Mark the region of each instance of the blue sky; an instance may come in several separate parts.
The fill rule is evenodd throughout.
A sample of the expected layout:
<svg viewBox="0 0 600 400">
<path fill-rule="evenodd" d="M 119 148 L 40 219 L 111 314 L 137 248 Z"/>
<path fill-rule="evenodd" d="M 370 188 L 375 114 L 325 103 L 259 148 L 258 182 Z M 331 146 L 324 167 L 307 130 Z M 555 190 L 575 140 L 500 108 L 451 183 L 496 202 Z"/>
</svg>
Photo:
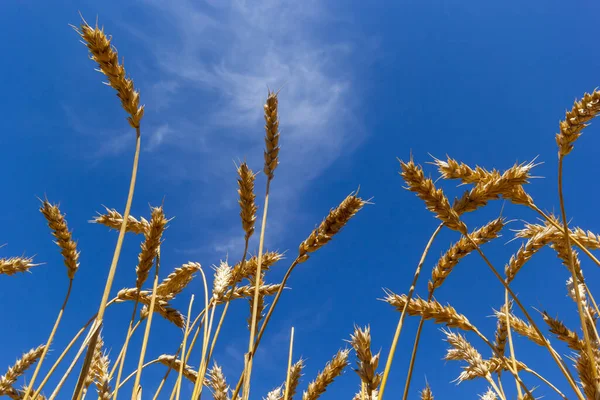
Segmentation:
<svg viewBox="0 0 600 400">
<path fill-rule="evenodd" d="M 112 90 L 100 84 L 103 80 L 68 24 L 79 24 L 78 10 L 92 23 L 97 17 L 114 41 L 147 109 L 142 125 L 143 149 L 132 214 L 148 216 L 149 206 L 164 202 L 167 215 L 175 217 L 165 235 L 162 257 L 164 275 L 186 261 L 198 261 L 207 269 L 227 257 L 232 262 L 241 256 L 243 237 L 238 215 L 234 161 L 246 159 L 254 170 L 262 169 L 263 128 L 262 107 L 268 88 L 283 88 L 280 95 L 281 161 L 273 184 L 265 247 L 290 253 L 268 279 L 279 280 L 299 245 L 326 213 L 356 187 L 375 203 L 362 211 L 341 235 L 294 272 L 255 362 L 253 397 L 257 398 L 284 381 L 289 328 L 296 327 L 295 353 L 307 359 L 303 388 L 352 333 L 353 324 L 371 324 L 375 350 L 382 349 L 383 366 L 399 314 L 381 301 L 384 286 L 397 293 L 406 292 L 421 251 L 437 223 L 416 197 L 402 189 L 396 157 L 407 159 L 411 152 L 421 164 L 446 154 L 469 163 L 502 169 L 538 156 L 537 178 L 528 189 L 542 209 L 557 210 L 555 131 L 572 101 L 600 84 L 600 58 L 592 45 L 599 7 L 592 2 L 491 2 L 405 1 L 398 2 L 240 1 L 65 1 L 58 3 L 22 0 L 0 4 L 0 23 L 3 28 L 3 83 L 0 166 L 3 171 L 1 257 L 33 253 L 44 264 L 30 274 L 0 278 L 4 323 L 0 333 L 0 365 L 9 366 L 21 353 L 45 341 L 68 286 L 65 269 L 38 207 L 37 195 L 60 203 L 81 251 L 81 265 L 66 314 L 49 358 L 55 357 L 85 320 L 97 310 L 117 234 L 87 222 L 104 205 L 123 210 L 128 186 L 135 137 Z M 501 305 L 503 290 L 475 254 L 462 262 L 436 297 L 452 304 L 491 338 L 495 329 L 491 310 Z M 599 132 L 595 124 L 586 131 L 565 165 L 568 213 L 574 224 L 593 230 L 600 223 L 596 209 Z M 547 249 L 529 263 L 513 285 L 526 304 L 560 315 L 572 328 L 578 326 L 573 303 L 565 296 L 566 271 Z M 439 328 L 427 323 L 416 368 L 412 398 L 428 379 L 437 399 L 472 397 L 486 390 L 483 382 L 450 383 L 460 371 L 457 365 L 442 362 L 446 346 Z M 233 385 L 238 377 L 247 340 L 247 304 L 237 304 L 230 316 L 215 357 Z M 400 396 L 417 320 L 409 319 L 400 344 L 388 389 L 389 398 Z M 568 390 L 545 352 L 517 338 L 517 353 L 524 362 Z M 116 355 L 125 333 L 132 305 L 121 305 L 109 311 L 104 336 Z M 182 333 L 156 319 L 147 359 L 176 350 Z M 115 283 L 114 290 L 133 285 L 139 238 L 127 237 Z M 519 247 L 507 229 L 502 238 L 486 250 L 499 269 Z M 322 398 L 349 398 L 358 388 L 358 377 L 349 368 Z M 418 290 L 425 296 L 426 280 L 437 258 L 457 236 L 445 231 L 434 245 Z M 507 204 L 503 210 L 514 230 L 537 217 L 530 212 Z M 501 202 L 465 218 L 471 228 L 499 215 Z M 142 383 L 151 393 L 165 370 L 156 366 L 145 371 Z M 201 297 L 199 278 L 175 303 L 183 311 L 192 292 Z M 141 335 L 134 337 L 125 371 L 134 369 Z M 583 259 L 589 285 L 595 289 L 596 268 Z M 258 176 L 257 193 L 262 200 L 264 176 Z M 485 356 L 490 356 L 482 343 L 470 337 Z M 448 195 L 461 193 L 450 183 Z M 538 392 L 556 398 L 545 386 Z"/>
</svg>

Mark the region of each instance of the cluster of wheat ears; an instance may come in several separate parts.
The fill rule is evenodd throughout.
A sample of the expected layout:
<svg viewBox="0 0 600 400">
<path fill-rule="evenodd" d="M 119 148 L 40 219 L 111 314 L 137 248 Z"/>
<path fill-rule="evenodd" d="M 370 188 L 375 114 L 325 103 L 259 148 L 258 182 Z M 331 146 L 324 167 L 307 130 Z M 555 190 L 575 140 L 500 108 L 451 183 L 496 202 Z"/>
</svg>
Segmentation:
<svg viewBox="0 0 600 400">
<path fill-rule="evenodd" d="M 401 313 L 384 369 L 379 366 L 380 354 L 372 352 L 370 327 L 355 327 L 349 341 L 350 349 L 340 349 L 307 386 L 302 395 L 303 400 L 318 399 L 350 363 L 351 349 L 356 358 L 357 392 L 354 399 L 383 400 L 394 355 L 406 315 L 420 317 L 402 399 L 407 399 L 422 328 L 426 319 L 448 327 L 443 332 L 449 345 L 445 360 L 461 360 L 465 364 L 458 380 L 485 379 L 489 388 L 481 399 L 507 399 L 501 377 L 505 375 L 515 382 L 518 399 L 533 399 L 533 388 L 524 383 L 521 376 L 530 375 L 553 396 L 568 397 L 553 384 L 516 357 L 512 337 L 514 331 L 547 350 L 566 380 L 574 397 L 581 399 L 600 399 L 600 338 L 596 325 L 600 311 L 586 284 L 579 260 L 579 250 L 600 267 L 600 262 L 590 251 L 600 249 L 600 237 L 581 228 L 568 226 L 562 191 L 563 162 L 589 121 L 600 112 L 600 91 L 594 91 L 575 103 L 560 125 L 556 140 L 559 149 L 558 176 L 560 216 L 550 215 L 539 209 L 526 189 L 534 163 L 517 164 L 504 171 L 474 168 L 450 158 L 433 161 L 443 179 L 460 181 L 471 188 L 451 203 L 446 196 L 413 160 L 400 162 L 400 174 L 409 190 L 415 193 L 441 222 L 426 244 L 407 294 L 399 295 L 387 291 L 384 300 Z M 226 261 L 215 267 L 211 294 L 203 266 L 192 261 L 177 268 L 161 281 L 159 275 L 162 236 L 168 221 L 162 206 L 152 208 L 150 218 L 137 218 L 129 215 L 137 174 L 141 136 L 140 127 L 144 112 L 132 79 L 128 77 L 110 38 L 97 25 L 93 28 L 84 21 L 76 30 L 111 87 L 115 89 L 136 135 L 136 146 L 129 193 L 123 214 L 111 208 L 95 217 L 93 222 L 120 231 L 98 312 L 86 322 L 62 351 L 58 352 L 51 367 L 42 369 L 58 329 L 79 264 L 79 251 L 59 206 L 43 200 L 40 208 L 63 256 L 69 282 L 64 302 L 46 342 L 24 354 L 0 379 L 0 395 L 16 399 L 44 399 L 49 379 L 63 366 L 63 375 L 48 398 L 57 399 L 66 381 L 77 366 L 78 378 L 71 397 L 76 400 L 89 396 L 93 384 L 99 399 L 116 399 L 123 386 L 132 379 L 131 399 L 151 398 L 148 393 L 142 394 L 141 376 L 145 367 L 163 364 L 165 374 L 152 398 L 158 398 L 171 372 L 177 376 L 168 399 L 180 398 L 183 378 L 193 382 L 192 400 L 200 398 L 206 387 L 214 400 L 249 399 L 254 356 L 292 271 L 332 239 L 367 202 L 351 192 L 304 240 L 281 282 L 267 285 L 264 277 L 271 267 L 283 258 L 281 253 L 263 251 L 270 188 L 279 160 L 278 92 L 269 92 L 264 109 L 266 135 L 263 170 L 267 178 L 258 251 L 255 257 L 248 254 L 249 241 L 255 230 L 257 207 L 254 189 L 255 174 L 244 162 L 237 167 L 240 214 L 245 242 L 242 259 L 232 267 Z M 505 289 L 503 305 L 495 314 L 497 325 L 494 339 L 489 339 L 472 323 L 452 307 L 435 301 L 434 295 L 461 259 L 475 251 Z M 534 318 L 511 289 L 511 283 L 524 265 L 546 245 L 554 250 L 568 271 L 567 291 L 575 303 L 581 325 L 579 334 L 545 312 Z M 525 242 L 505 265 L 503 275 L 486 257 L 480 246 L 497 238 L 507 222 L 502 216 L 475 230 L 469 230 L 460 215 L 485 207 L 489 201 L 502 199 L 530 208 L 542 218 L 540 224 L 527 224 L 515 234 Z M 242 374 L 232 385 L 228 384 L 222 370 L 212 357 L 231 300 L 246 299 L 250 301 L 249 341 Z M 111 362 L 101 335 L 106 307 L 125 302 L 133 303 L 133 311 L 121 349 Z M 125 234 L 143 236 L 136 272 L 136 286 L 118 291 L 109 301 Z M 183 337 L 175 352 L 150 361 L 145 359 L 154 313 L 183 330 Z M 461 236 L 436 263 L 431 274 L 426 298 L 414 296 L 415 287 L 431 244 L 444 227 L 459 232 Z M 287 369 L 282 375 L 282 385 L 265 395 L 268 400 L 294 399 L 303 375 L 304 360 L 293 360 L 293 332 L 292 328 Z M 175 309 L 170 303 L 197 275 L 201 277 L 204 287 L 202 312 L 192 316 L 193 294 L 186 315 Z M 136 370 L 126 378 L 122 373 L 131 335 L 142 325 L 144 333 Z M 0 258 L 0 274 L 9 275 L 27 271 L 36 266 L 31 257 Z M 475 335 L 489 347 L 490 358 L 485 359 L 460 331 Z M 566 343 L 573 352 L 568 364 L 551 345 L 549 336 Z M 63 362 L 79 338 L 83 338 L 68 367 Z M 422 400 L 434 398 L 427 385 L 420 393 Z M 201 333 L 201 348 L 191 354 Z M 265 303 L 266 296 L 274 296 L 268 309 Z M 151 285 L 145 284 L 152 273 Z M 25 385 L 16 385 L 21 377 Z"/>
</svg>

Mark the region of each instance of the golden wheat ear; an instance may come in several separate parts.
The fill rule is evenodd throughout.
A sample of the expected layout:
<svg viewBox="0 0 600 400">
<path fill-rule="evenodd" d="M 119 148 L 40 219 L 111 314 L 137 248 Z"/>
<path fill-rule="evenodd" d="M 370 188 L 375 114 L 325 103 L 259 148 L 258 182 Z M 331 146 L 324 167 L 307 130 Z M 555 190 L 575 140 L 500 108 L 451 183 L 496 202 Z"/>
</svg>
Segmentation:
<svg viewBox="0 0 600 400">
<path fill-rule="evenodd" d="M 307 389 L 303 394 L 302 400 L 316 400 L 325 392 L 327 387 L 340 375 L 348 364 L 349 350 L 340 350 L 332 359 L 309 385 Z"/>
<path fill-rule="evenodd" d="M 30 268 L 31 269 L 42 264 L 33 263 L 33 257 L 12 257 L 8 258 L 0 258 L 0 274 L 2 274 L 10 276 L 19 273 L 30 272 Z"/>
</svg>

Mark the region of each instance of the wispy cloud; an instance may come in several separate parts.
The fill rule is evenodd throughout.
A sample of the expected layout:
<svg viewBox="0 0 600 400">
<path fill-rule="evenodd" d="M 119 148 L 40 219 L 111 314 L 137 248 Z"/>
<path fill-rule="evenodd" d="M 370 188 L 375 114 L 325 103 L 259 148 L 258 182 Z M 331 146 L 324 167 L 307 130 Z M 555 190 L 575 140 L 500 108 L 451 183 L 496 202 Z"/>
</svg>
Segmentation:
<svg viewBox="0 0 600 400">
<path fill-rule="evenodd" d="M 269 88 L 275 90 L 282 88 L 280 99 L 282 163 L 276 174 L 278 182 L 274 200 L 284 202 L 287 206 L 275 211 L 279 221 L 285 221 L 285 214 L 294 212 L 293 202 L 309 181 L 317 177 L 341 154 L 350 152 L 360 143 L 364 132 L 356 112 L 357 93 L 353 85 L 352 70 L 348 57 L 354 50 L 354 43 L 329 40 L 329 28 L 334 19 L 319 1 L 268 0 L 259 2 L 241 0 L 196 2 L 189 0 L 144 0 L 144 27 L 132 25 L 126 26 L 153 58 L 152 65 L 159 65 L 153 82 L 141 82 L 147 88 L 142 94 L 145 103 L 149 105 L 146 117 L 154 127 L 144 150 L 162 153 L 160 159 L 167 167 L 155 169 L 171 181 L 197 180 L 199 175 L 207 181 L 232 177 L 232 160 L 245 158 L 256 171 L 262 169 L 263 137 L 263 121 L 262 108 Z M 217 236 L 210 248 L 229 251 L 237 243 L 227 235 Z M 211 188 L 213 201 L 223 205 L 222 199 L 232 194 Z M 274 234 L 283 229 L 283 223 L 270 222 L 269 231 Z M 232 230 L 225 226 L 223 234 Z M 154 106 L 156 116 L 149 111 Z"/>
</svg>

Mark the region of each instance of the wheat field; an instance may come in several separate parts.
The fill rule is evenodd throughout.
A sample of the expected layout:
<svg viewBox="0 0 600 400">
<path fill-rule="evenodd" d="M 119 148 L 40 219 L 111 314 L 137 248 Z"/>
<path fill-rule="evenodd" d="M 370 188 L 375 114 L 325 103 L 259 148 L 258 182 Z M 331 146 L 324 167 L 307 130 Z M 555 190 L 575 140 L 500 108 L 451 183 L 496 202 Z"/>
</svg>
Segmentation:
<svg viewBox="0 0 600 400">
<path fill-rule="evenodd" d="M 136 187 L 141 145 L 145 138 L 143 99 L 125 68 L 111 36 L 98 25 L 83 21 L 74 29 L 106 83 L 117 94 L 135 144 L 127 204 L 91 216 L 91 222 L 119 233 L 110 266 L 101 278 L 105 282 L 102 298 L 71 299 L 72 285 L 86 285 L 76 279 L 81 250 L 60 205 L 47 198 L 40 199 L 40 210 L 66 267 L 67 289 L 63 301 L 44 343 L 32 343 L 30 351 L 14 355 L 15 361 L 0 378 L 0 396 L 16 399 L 114 399 L 129 396 L 133 399 L 182 398 L 301 400 L 316 400 L 326 393 L 335 396 L 336 379 L 348 369 L 356 384 L 355 400 L 377 400 L 397 398 L 388 394 L 392 387 L 404 399 L 444 399 L 444 392 L 436 393 L 412 374 L 421 348 L 428 344 L 420 341 L 424 324 L 438 324 L 448 346 L 444 361 L 458 361 L 462 367 L 456 382 L 482 380 L 488 389 L 486 393 L 473 393 L 473 398 L 506 400 L 539 398 L 600 399 L 600 338 L 597 327 L 600 310 L 587 284 L 582 266 L 600 266 L 595 251 L 600 250 L 600 236 L 582 226 L 571 225 L 565 201 L 563 165 L 576 155 L 582 132 L 600 112 L 600 90 L 585 93 L 561 119 L 555 138 L 558 153 L 556 213 L 539 208 L 529 190 L 538 160 L 515 164 L 505 169 L 468 165 L 450 157 L 423 159 L 437 175 L 433 179 L 412 156 L 399 161 L 399 183 L 417 196 L 439 224 L 421 253 L 412 282 L 404 282 L 405 292 L 383 289 L 381 296 L 390 318 L 398 320 L 395 332 L 376 332 L 369 325 L 351 327 L 340 348 L 331 348 L 332 359 L 313 377 L 303 372 L 309 360 L 299 358 L 292 327 L 287 348 L 277 350 L 287 355 L 287 367 L 279 381 L 268 382 L 274 389 L 267 394 L 253 391 L 255 357 L 273 317 L 286 311 L 277 307 L 282 296 L 288 296 L 289 278 L 332 240 L 344 241 L 344 229 L 355 217 L 368 218 L 369 208 L 378 206 L 366 193 L 353 187 L 294 249 L 283 252 L 269 250 L 266 232 L 272 181 L 276 182 L 278 165 L 286 162 L 285 120 L 279 121 L 278 98 L 285 95 L 285 89 L 266 92 L 264 107 L 264 163 L 255 166 L 242 161 L 236 164 L 239 212 L 239 235 L 245 243 L 240 260 L 226 260 L 211 269 L 203 260 L 189 262 L 168 271 L 161 262 L 161 250 L 170 225 L 181 222 L 169 215 L 167 205 L 153 205 L 146 216 L 131 216 L 132 201 Z M 441 287 L 453 287 L 452 271 L 468 256 L 479 259 L 504 293 L 490 313 L 497 325 L 494 335 L 487 335 L 468 319 L 469 310 L 458 309 L 435 295 Z M 570 302 L 570 309 L 580 326 L 568 326 L 554 316 L 553 304 L 523 304 L 523 288 L 512 290 L 521 269 L 545 247 L 555 253 L 568 279 L 557 301 Z M 222 327 L 231 307 L 247 309 L 248 343 L 238 375 L 228 376 L 213 355 L 221 344 Z M 480 227 L 467 226 L 464 216 L 499 202 L 511 203 L 530 211 L 538 220 L 515 223 L 511 215 L 499 215 Z M 0 258 L 0 285 L 10 285 L 12 277 L 46 267 L 31 255 Z M 141 239 L 134 279 L 127 288 L 115 287 L 115 276 L 131 262 L 120 260 L 123 243 L 134 236 Z M 528 366 L 528 352 L 519 349 L 517 335 L 546 351 L 555 371 L 550 378 Z M 82 321 L 81 329 L 71 333 L 60 324 L 72 301 L 93 303 L 98 311 Z M 149 344 L 157 319 L 165 319 L 179 335 L 168 337 L 174 352 L 155 356 Z M 129 308 L 132 316 L 124 324 L 122 342 L 105 343 L 102 328 L 115 323 L 105 311 L 118 307 Z M 485 255 L 489 247 L 498 246 L 502 234 L 521 243 L 517 252 L 501 264 Z M 441 231 L 453 231 L 459 236 L 438 259 L 430 252 Z M 201 288 L 186 299 L 187 309 L 177 309 L 172 301 L 194 282 Z M 401 363 L 409 366 L 404 380 L 390 379 L 390 372 Z M 269 273 L 274 264 L 287 266 L 284 278 L 273 282 Z M 160 369 L 163 379 L 145 387 L 147 370 Z M 372 335 L 393 338 L 382 350 L 372 346 Z M 412 349 L 410 359 L 395 357 L 398 344 Z M 461 185 L 462 193 L 452 200 L 445 189 Z M 125 359 L 136 360 L 137 369 L 125 371 Z M 254 186 L 259 172 L 265 176 L 266 187 Z M 426 292 L 417 293 L 418 282 L 428 279 Z M 416 323 L 416 335 L 404 330 L 409 321 Z M 54 346 L 60 336 L 69 342 L 65 348 Z M 570 352 L 557 351 L 557 341 L 567 346 Z M 252 238 L 259 238 L 254 250 Z"/>
</svg>

